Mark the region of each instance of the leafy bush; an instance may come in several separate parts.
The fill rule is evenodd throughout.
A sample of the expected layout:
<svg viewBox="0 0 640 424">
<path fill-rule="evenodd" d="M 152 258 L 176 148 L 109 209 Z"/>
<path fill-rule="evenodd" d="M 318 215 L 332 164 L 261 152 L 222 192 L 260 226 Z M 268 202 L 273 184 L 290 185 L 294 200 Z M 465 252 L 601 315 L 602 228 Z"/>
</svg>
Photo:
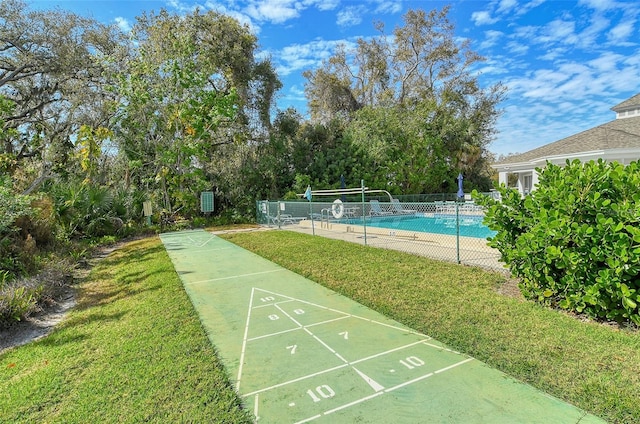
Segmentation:
<svg viewBox="0 0 640 424">
<path fill-rule="evenodd" d="M 585 314 L 595 318 L 640 324 L 639 303 L 640 297 L 640 167 L 637 161 L 625 166 L 615 162 L 609 163 L 603 161 L 583 163 L 576 160 L 561 167 L 548 163 L 544 170 L 537 170 L 540 174 L 536 190 L 523 199 L 517 191 L 501 187 L 502 202 L 475 194 L 479 203 L 488 207 L 485 223 L 498 233 L 488 243 L 499 251 L 515 276 L 521 277 L 520 289 L 525 297 L 546 304 Z"/>
<path fill-rule="evenodd" d="M 36 289 L 35 293 L 23 286 L 11 286 L 0 292 L 0 327 L 4 327 L 9 325 L 13 322 L 18 321 L 27 316 L 36 308 L 36 301 L 38 294 Z"/>
<path fill-rule="evenodd" d="M 9 276 L 16 276 L 25 273 L 25 265 L 22 259 L 31 259 L 29 256 L 24 254 L 23 248 L 26 241 L 22 236 L 19 221 L 30 219 L 34 213 L 33 209 L 29 206 L 32 198 L 14 193 L 10 181 L 6 178 L 0 177 L 0 271 L 7 271 Z"/>
<path fill-rule="evenodd" d="M 9 326 L 15 322 L 23 320 L 33 313 L 38 311 L 46 304 L 51 302 L 60 292 L 64 287 L 69 285 L 72 281 L 71 271 L 73 264 L 64 259 L 54 263 L 50 264 L 36 275 L 15 279 L 7 272 L 0 271 L 0 328 Z"/>
<path fill-rule="evenodd" d="M 10 275 L 6 270 L 0 273 L 0 328 L 7 326 L 12 322 L 20 320 L 32 312 L 35 308 L 38 295 L 41 288 L 37 287 L 34 288 L 16 284 L 10 281 Z"/>
<path fill-rule="evenodd" d="M 0 178 L 0 205 L 3 205 L 0 209 L 0 238 L 16 230 L 15 222 L 17 218 L 30 215 L 32 211 L 29 206 L 31 199 L 27 196 L 15 194 L 12 189 L 11 184 L 6 178 Z"/>
<path fill-rule="evenodd" d="M 117 216 L 117 209 L 121 207 L 119 203 L 114 208 L 114 196 L 110 188 L 76 183 L 65 183 L 52 187 L 53 211 L 55 216 L 64 233 L 67 238 L 82 237 L 97 237 L 114 234 L 124 226 L 121 218 Z"/>
</svg>

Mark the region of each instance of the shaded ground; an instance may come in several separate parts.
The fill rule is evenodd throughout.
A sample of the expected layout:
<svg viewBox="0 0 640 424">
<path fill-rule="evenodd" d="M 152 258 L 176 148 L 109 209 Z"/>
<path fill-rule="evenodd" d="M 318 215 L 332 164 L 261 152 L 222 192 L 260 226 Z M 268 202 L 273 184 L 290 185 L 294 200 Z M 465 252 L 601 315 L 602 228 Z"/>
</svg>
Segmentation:
<svg viewBox="0 0 640 424">
<path fill-rule="evenodd" d="M 68 310 L 75 306 L 75 289 L 72 287 L 65 287 L 56 298 L 52 300 L 39 312 L 5 329 L 0 329 L 0 352 L 9 348 L 25 344 L 43 337 L 49 334 L 53 329 L 65 316 Z"/>
<path fill-rule="evenodd" d="M 115 250 L 122 246 L 125 242 L 120 243 L 98 249 L 90 260 L 86 262 L 83 266 L 76 269 L 73 276 L 71 284 L 65 285 L 58 291 L 53 298 L 49 299 L 43 304 L 39 305 L 41 309 L 40 311 L 31 315 L 22 321 L 16 323 L 7 328 L 0 329 L 0 353 L 7 349 L 28 343 L 46 336 L 54 329 L 57 324 L 63 320 L 69 310 L 76 305 L 75 290 L 73 283 L 81 280 L 86 277 L 95 262 L 106 257 Z"/>
</svg>

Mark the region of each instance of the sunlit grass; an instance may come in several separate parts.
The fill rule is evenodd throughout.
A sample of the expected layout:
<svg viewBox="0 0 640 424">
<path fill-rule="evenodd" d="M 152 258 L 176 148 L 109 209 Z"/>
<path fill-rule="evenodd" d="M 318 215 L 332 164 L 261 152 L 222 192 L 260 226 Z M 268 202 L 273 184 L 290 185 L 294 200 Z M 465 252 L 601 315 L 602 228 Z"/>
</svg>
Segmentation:
<svg viewBox="0 0 640 424">
<path fill-rule="evenodd" d="M 0 422 L 15 423 L 55 422 L 62 423 L 168 422 L 231 423 L 253 422 L 251 417 L 243 410 L 223 368 L 203 329 L 162 245 L 157 238 L 131 244 L 99 263 L 79 288 L 78 305 L 55 331 L 44 339 L 0 354 Z"/>
<path fill-rule="evenodd" d="M 474 268 L 440 262 L 395 251 L 372 248 L 345 242 L 284 231 L 229 234 L 224 237 L 233 242 L 439 340 L 458 350 L 465 352 L 517 378 L 614 423 L 640 422 L 640 333 L 580 320 L 558 311 L 548 310 L 532 303 L 500 295 L 495 289 L 505 280 L 503 276 Z"/>
<path fill-rule="evenodd" d="M 0 422 L 200 422 L 239 423 L 252 421 L 231 387 L 226 372 L 210 344 L 160 242 L 157 238 L 133 243 L 99 263 L 79 289 L 79 305 L 53 334 L 39 341 L 0 354 Z M 497 294 L 495 288 L 503 282 L 502 275 L 401 253 L 283 231 L 228 234 L 224 237 L 242 246 L 475 357 L 515 377 L 570 402 L 613 423 L 634 423 L 640 416 L 640 334 L 590 322 L 584 322 L 560 312 L 547 310 L 534 304 Z"/>
</svg>

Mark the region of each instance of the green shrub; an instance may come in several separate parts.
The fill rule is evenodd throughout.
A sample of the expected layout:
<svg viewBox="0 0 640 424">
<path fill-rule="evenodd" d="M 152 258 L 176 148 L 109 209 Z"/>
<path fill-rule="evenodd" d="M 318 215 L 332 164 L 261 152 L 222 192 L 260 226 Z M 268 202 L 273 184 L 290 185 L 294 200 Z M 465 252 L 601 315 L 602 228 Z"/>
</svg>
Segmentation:
<svg viewBox="0 0 640 424">
<path fill-rule="evenodd" d="M 32 287 L 16 284 L 15 281 L 9 281 L 9 272 L 0 272 L 0 328 L 7 326 L 16 321 L 19 321 L 28 315 L 36 309 L 37 300 L 42 290 L 42 286 Z"/>
<path fill-rule="evenodd" d="M 517 191 L 501 187 L 502 202 L 479 196 L 478 203 L 488 206 L 485 223 L 498 234 L 491 239 L 489 244 L 499 250 L 503 259 L 515 276 L 521 277 L 521 289 L 524 297 L 546 304 L 585 314 L 595 318 L 640 324 L 639 303 L 640 297 L 640 167 L 637 161 L 625 166 L 615 162 L 609 163 L 603 161 L 583 163 L 576 160 L 561 167 L 548 163 L 544 170 L 537 170 L 540 174 L 536 190 L 523 199 Z"/>
<path fill-rule="evenodd" d="M 41 310 L 43 306 L 48 304 L 59 295 L 64 288 L 70 285 L 72 281 L 71 271 L 74 265 L 67 259 L 62 259 L 49 265 L 38 273 L 32 276 L 14 279 L 9 273 L 0 271 L 0 328 L 9 326 L 17 321 L 21 321 L 33 313 Z"/>
<path fill-rule="evenodd" d="M 30 207 L 31 197 L 14 193 L 11 181 L 4 176 L 0 176 L 0 271 L 8 271 L 10 275 L 14 277 L 22 274 L 26 271 L 25 266 L 22 260 L 26 258 L 22 253 L 22 249 L 25 239 L 22 235 L 22 229 L 20 225 L 24 220 L 30 220 L 34 214 L 34 210 Z"/>
</svg>

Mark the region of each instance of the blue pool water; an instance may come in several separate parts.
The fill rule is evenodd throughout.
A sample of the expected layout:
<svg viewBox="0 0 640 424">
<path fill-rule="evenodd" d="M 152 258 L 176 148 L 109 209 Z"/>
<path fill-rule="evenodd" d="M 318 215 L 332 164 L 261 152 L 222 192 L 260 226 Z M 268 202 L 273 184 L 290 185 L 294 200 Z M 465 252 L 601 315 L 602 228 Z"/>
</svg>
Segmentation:
<svg viewBox="0 0 640 424">
<path fill-rule="evenodd" d="M 442 215 L 430 216 L 412 215 L 410 216 L 376 217 L 367 217 L 366 225 L 371 227 L 386 228 L 394 230 L 412 231 L 451 235 L 456 235 L 456 215 Z M 493 237 L 496 233 L 482 223 L 483 216 L 459 215 L 460 232 L 460 236 L 479 238 Z"/>
</svg>

